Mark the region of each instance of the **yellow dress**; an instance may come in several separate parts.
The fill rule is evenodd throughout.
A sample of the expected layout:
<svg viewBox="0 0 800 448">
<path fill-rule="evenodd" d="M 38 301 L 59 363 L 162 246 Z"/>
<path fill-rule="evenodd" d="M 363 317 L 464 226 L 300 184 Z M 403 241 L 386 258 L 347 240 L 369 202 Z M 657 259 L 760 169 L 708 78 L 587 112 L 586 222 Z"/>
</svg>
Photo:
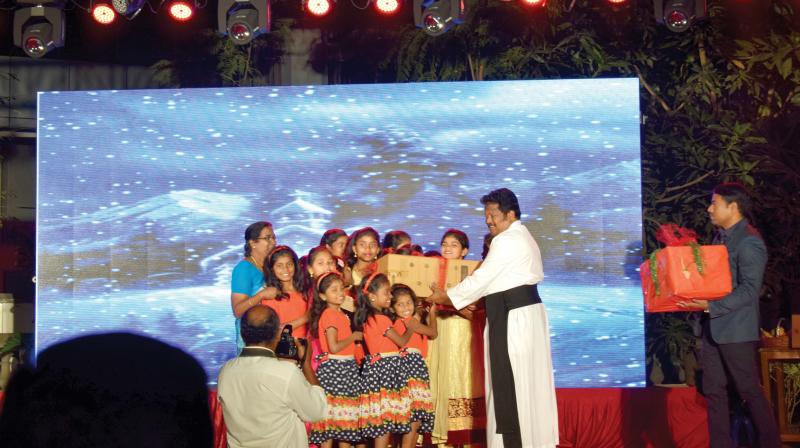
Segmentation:
<svg viewBox="0 0 800 448">
<path fill-rule="evenodd" d="M 433 444 L 446 444 L 449 436 L 451 444 L 464 444 L 473 443 L 485 436 L 486 418 L 484 394 L 483 344 L 482 339 L 483 315 L 476 312 L 473 322 L 458 315 L 437 316 L 437 338 L 429 342 L 429 352 L 426 360 L 429 368 L 431 392 L 434 400 L 435 418 L 434 428 L 431 435 Z"/>
</svg>

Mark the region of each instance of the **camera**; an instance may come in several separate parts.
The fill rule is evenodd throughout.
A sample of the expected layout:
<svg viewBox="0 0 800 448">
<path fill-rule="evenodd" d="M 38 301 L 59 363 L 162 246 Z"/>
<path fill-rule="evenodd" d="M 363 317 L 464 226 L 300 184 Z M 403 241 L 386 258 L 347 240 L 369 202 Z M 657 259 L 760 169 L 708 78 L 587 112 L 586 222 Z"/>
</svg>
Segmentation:
<svg viewBox="0 0 800 448">
<path fill-rule="evenodd" d="M 276 357 L 295 360 L 300 361 L 298 348 L 294 338 L 292 335 L 292 326 L 287 324 L 284 327 L 281 333 L 280 338 L 275 351 Z M 305 347 L 307 347 L 307 343 L 306 339 L 298 338 L 298 342 Z"/>
</svg>

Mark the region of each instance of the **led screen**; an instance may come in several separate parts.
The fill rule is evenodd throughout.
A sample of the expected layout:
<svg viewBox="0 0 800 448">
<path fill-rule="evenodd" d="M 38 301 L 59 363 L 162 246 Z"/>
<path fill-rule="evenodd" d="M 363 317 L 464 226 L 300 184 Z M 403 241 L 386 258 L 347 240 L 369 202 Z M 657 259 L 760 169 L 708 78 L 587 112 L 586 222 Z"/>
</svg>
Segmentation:
<svg viewBox="0 0 800 448">
<path fill-rule="evenodd" d="M 445 228 L 456 227 L 468 232 L 471 243 L 469 258 L 479 260 L 485 227 L 480 196 L 496 188 L 509 187 L 520 197 L 523 221 L 541 246 L 546 277 L 540 290 L 550 318 L 556 382 L 559 387 L 644 386 L 643 311 L 637 269 L 641 235 L 641 183 L 638 81 L 634 79 L 436 83 L 40 93 L 38 101 L 38 191 L 37 352 L 60 340 L 92 332 L 127 330 L 145 333 L 187 350 L 204 365 L 213 383 L 220 365 L 235 355 L 234 319 L 230 307 L 230 274 L 242 255 L 244 229 L 253 221 L 273 221 L 280 244 L 291 245 L 300 255 L 318 243 L 324 230 L 337 226 L 349 231 L 369 225 L 381 231 L 404 229 L 427 250 L 436 249 Z"/>
</svg>

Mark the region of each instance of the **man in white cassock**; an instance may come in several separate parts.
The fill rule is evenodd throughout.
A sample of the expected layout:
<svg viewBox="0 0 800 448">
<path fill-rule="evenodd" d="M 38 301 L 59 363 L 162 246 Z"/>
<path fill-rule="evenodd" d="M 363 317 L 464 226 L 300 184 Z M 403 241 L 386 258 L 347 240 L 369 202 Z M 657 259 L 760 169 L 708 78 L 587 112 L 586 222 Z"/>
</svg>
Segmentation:
<svg viewBox="0 0 800 448">
<path fill-rule="evenodd" d="M 487 324 L 484 334 L 485 353 L 487 428 L 487 444 L 489 448 L 524 448 L 554 447 L 559 443 L 558 422 L 547 313 L 538 294 L 537 283 L 544 278 L 540 251 L 536 242 L 528 230 L 519 222 L 520 212 L 517 196 L 510 190 L 502 187 L 480 198 L 485 210 L 485 220 L 492 237 L 489 252 L 479 268 L 457 285 L 445 291 L 435 287 L 429 301 L 451 305 L 460 310 L 485 296 Z"/>
</svg>

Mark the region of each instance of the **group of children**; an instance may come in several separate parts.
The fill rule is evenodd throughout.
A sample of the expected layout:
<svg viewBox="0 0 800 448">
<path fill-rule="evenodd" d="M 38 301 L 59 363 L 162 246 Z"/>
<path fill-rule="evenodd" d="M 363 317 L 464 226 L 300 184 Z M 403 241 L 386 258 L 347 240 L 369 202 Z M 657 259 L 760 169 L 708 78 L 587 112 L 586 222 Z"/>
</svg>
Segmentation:
<svg viewBox="0 0 800 448">
<path fill-rule="evenodd" d="M 403 447 L 415 446 L 418 433 L 431 432 L 434 418 L 428 371 L 422 356 L 427 344 L 426 337 L 436 337 L 435 326 L 429 326 L 420 321 L 416 312 L 415 297 L 410 288 L 400 285 L 390 286 L 387 276 L 376 272 L 364 278 L 360 284 L 356 285 L 357 309 L 352 322 L 341 308 L 346 295 L 343 276 L 334 270 L 319 277 L 314 297 L 310 334 L 321 341 L 317 376 L 327 396 L 329 408 L 328 418 L 311 424 L 310 442 L 325 447 L 335 441 L 356 444 L 372 438 L 376 447 L 388 446 L 391 434 L 401 434 Z M 356 341 L 363 341 L 366 345 L 364 359 L 357 359 Z"/>
<path fill-rule="evenodd" d="M 410 235 L 401 231 L 387 232 L 381 245 L 379 234 L 368 226 L 348 236 L 342 229 L 332 229 L 324 234 L 319 245 L 301 258 L 288 246 L 274 246 L 275 236 L 270 226 L 249 234 L 252 238 L 245 245 L 245 262 L 255 265 L 263 275 L 263 286 L 251 297 L 245 293 L 247 305 L 238 307 L 242 300 L 234 301 L 234 313 L 260 303 L 275 310 L 282 324 L 291 325 L 293 337 L 309 339 L 317 376 L 327 396 L 329 411 L 327 418 L 311 424 L 309 440 L 313 444 L 328 448 L 337 440 L 341 446 L 364 444 L 371 439 L 376 447 L 388 446 L 394 436 L 396 445 L 411 447 L 416 445 L 419 434 L 430 434 L 434 428 L 434 403 L 427 359 L 428 341 L 437 338 L 437 306 L 424 306 L 410 287 L 400 284 L 391 285 L 387 276 L 376 271 L 376 259 L 387 253 L 422 255 L 421 248 L 412 246 Z M 451 228 L 442 239 L 442 250 L 448 258 L 463 258 L 469 248 L 465 233 Z M 260 248 L 257 243 L 263 238 L 274 243 Z M 258 255 L 260 249 L 269 249 L 269 253 Z M 238 275 L 234 270 L 234 292 Z M 424 255 L 443 256 L 438 252 Z M 259 259 L 263 259 L 263 266 L 257 266 Z"/>
</svg>

